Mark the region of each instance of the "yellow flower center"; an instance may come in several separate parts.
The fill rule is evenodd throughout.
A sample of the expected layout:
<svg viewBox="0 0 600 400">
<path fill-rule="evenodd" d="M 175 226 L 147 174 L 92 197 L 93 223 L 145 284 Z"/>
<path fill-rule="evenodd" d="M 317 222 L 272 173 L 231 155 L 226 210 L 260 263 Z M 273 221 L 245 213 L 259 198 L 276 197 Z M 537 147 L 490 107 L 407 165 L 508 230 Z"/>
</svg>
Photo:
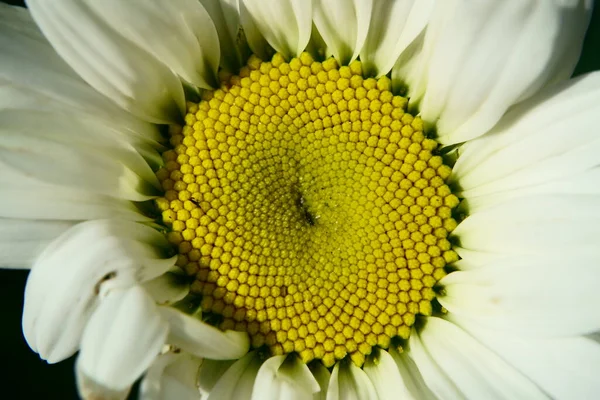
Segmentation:
<svg viewBox="0 0 600 400">
<path fill-rule="evenodd" d="M 459 202 L 444 182 L 452 170 L 433 152 L 438 143 L 423 136 L 422 122 L 405 111 L 407 99 L 391 94 L 389 78 L 363 79 L 359 61 L 339 68 L 333 59 L 316 63 L 306 52 L 288 63 L 278 54 L 268 63 L 252 57 L 239 76 L 228 77 L 220 89 L 206 94 L 200 104 L 189 104 L 185 127 L 171 128 L 171 150 L 164 153 L 165 168 L 157 172 L 166 194 L 156 201 L 166 225 L 171 228 L 168 238 L 179 250 L 178 264 L 195 279 L 191 290 L 202 296 L 202 312 L 220 315 L 218 326 L 248 332 L 254 347 L 266 346 L 272 354 L 297 353 L 305 363 L 318 358 L 327 368 L 348 355 L 359 367 L 375 345 L 386 349 L 393 338 L 407 339 L 417 314 L 431 315 L 434 284 L 444 275 L 445 264 L 458 260 L 446 236 L 457 225 L 450 213 Z"/>
</svg>

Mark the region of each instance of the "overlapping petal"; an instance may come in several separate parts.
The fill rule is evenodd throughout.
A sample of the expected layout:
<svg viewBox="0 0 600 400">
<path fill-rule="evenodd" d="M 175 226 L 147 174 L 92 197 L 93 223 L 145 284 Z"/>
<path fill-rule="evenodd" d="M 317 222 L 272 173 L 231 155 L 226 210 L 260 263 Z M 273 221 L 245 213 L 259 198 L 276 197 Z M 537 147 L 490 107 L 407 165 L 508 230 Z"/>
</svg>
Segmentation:
<svg viewBox="0 0 600 400">
<path fill-rule="evenodd" d="M 137 223 L 114 220 L 97 220 L 78 224 L 60 236 L 46 248 L 34 264 L 26 286 L 23 325 L 24 336 L 32 349 L 49 362 L 57 362 L 69 357 L 78 349 L 82 333 L 90 317 L 98 306 L 100 296 L 112 288 L 132 286 L 160 275 L 170 268 L 176 261 L 172 258 L 164 258 L 160 249 L 167 246 L 164 236 L 153 229 Z"/>
<path fill-rule="evenodd" d="M 314 0 L 313 5 L 314 9 L 313 14 L 314 23 L 325 43 L 334 56 L 341 65 L 346 65 L 357 58 L 364 44 L 368 34 L 371 21 L 371 12 L 373 5 L 372 1 L 353 0 L 349 1 L 345 0 Z"/>
<path fill-rule="evenodd" d="M 320 391 L 320 386 L 306 365 L 299 358 L 294 355 L 271 357 L 263 363 L 258 372 L 252 395 L 252 400 L 276 400 L 280 399 L 299 400 L 312 400 L 315 395 Z"/>
<path fill-rule="evenodd" d="M 87 324 L 83 333 L 81 349 L 76 365 L 79 391 L 84 398 L 124 398 L 133 384 L 148 368 L 156 358 L 164 344 L 169 326 L 160 316 L 155 304 L 145 291 L 137 285 L 129 288 L 112 290 L 102 300 Z"/>
<path fill-rule="evenodd" d="M 419 334 L 419 339 L 428 355 L 460 391 L 465 398 L 472 399 L 486 398 L 495 399 L 547 399 L 546 395 L 532 382 L 490 350 L 452 323 L 436 317 L 429 318 L 424 328 Z M 415 360 L 419 366 L 420 362 Z"/>
<path fill-rule="evenodd" d="M 183 313 L 174 308 L 165 307 L 161 307 L 160 311 L 163 317 L 168 321 L 170 326 L 169 339 L 169 343 L 181 348 L 187 352 L 197 356 L 218 360 L 236 359 L 247 353 L 250 343 L 247 333 L 235 331 L 222 331 L 199 320 Z"/>
<path fill-rule="evenodd" d="M 252 20 L 249 25 L 243 18 L 244 29 L 251 31 L 255 25 L 270 45 L 278 52 L 289 58 L 299 55 L 306 47 L 310 38 L 312 26 L 312 0 L 284 0 L 272 2 L 267 2 L 260 0 L 239 0 L 244 3 L 244 7 L 247 11 Z M 252 48 L 254 40 L 249 42 Z"/>
<path fill-rule="evenodd" d="M 569 77 L 576 63 L 591 12 L 591 4 L 587 1 L 545 1 L 523 0 L 470 2 L 458 0 L 437 2 L 426 33 L 419 63 L 415 65 L 417 76 L 409 77 L 409 95 L 414 104 L 418 104 L 423 120 L 436 130 L 440 143 L 447 145 L 463 142 L 481 135 L 494 126 L 510 106 L 532 95 L 543 86 Z"/>
<path fill-rule="evenodd" d="M 401 55 L 422 32 L 429 20 L 435 2 L 431 0 L 375 0 L 373 2 L 368 33 L 360 52 L 360 59 L 365 73 L 379 77 L 388 73 Z"/>
<path fill-rule="evenodd" d="M 32 0 L 27 3 L 34 19 L 61 57 L 90 85 L 125 109 L 147 121 L 158 123 L 167 123 L 177 121 L 183 112 L 185 104 L 183 90 L 178 75 L 172 71 L 182 63 L 183 55 L 176 56 L 173 68 L 162 62 L 157 56 L 164 56 L 168 50 L 157 53 L 148 51 L 151 42 L 138 36 L 136 31 L 129 31 L 127 27 L 124 32 L 115 29 L 110 20 L 113 8 L 91 1 L 62 0 L 53 2 Z M 174 28 L 177 24 L 176 19 L 169 21 L 161 20 L 157 16 L 160 12 L 153 13 L 149 11 L 153 6 L 149 3 L 139 3 L 136 8 L 131 2 L 119 2 L 125 9 L 124 14 L 118 18 L 122 22 L 129 17 L 129 23 L 124 26 L 137 26 L 139 21 L 144 24 L 149 20 L 155 22 L 159 27 L 169 26 Z M 149 24 L 145 27 L 155 33 L 147 33 L 149 38 L 155 41 L 156 49 L 167 49 L 173 37 L 170 33 L 161 36 L 162 29 L 153 30 L 153 26 Z M 212 23 L 206 13 L 206 18 L 193 19 L 189 22 L 200 22 L 200 29 L 204 29 Z M 194 32 L 185 31 L 186 35 L 178 37 L 183 43 L 190 42 Z M 165 5 L 165 10 L 174 10 L 169 15 L 176 13 L 173 2 L 159 4 Z M 186 29 L 185 18 L 180 23 L 181 29 Z M 205 59 L 199 58 L 201 65 L 205 65 Z M 146 18 L 138 18 L 143 11 Z M 167 18 L 169 14 L 165 11 L 162 17 Z M 194 9 L 190 9 L 190 14 L 195 16 Z"/>
<path fill-rule="evenodd" d="M 588 105 L 600 102 L 600 74 L 593 73 L 549 88 L 514 108 L 502 118 L 496 127 L 488 134 L 464 145 L 453 171 L 452 181 L 460 187 L 462 196 L 466 198 L 471 213 L 514 198 L 534 195 L 541 198 L 558 194 L 572 194 L 599 195 L 600 161 L 597 156 L 600 151 L 600 144 L 595 127 L 600 124 L 600 117 L 595 108 Z"/>
</svg>

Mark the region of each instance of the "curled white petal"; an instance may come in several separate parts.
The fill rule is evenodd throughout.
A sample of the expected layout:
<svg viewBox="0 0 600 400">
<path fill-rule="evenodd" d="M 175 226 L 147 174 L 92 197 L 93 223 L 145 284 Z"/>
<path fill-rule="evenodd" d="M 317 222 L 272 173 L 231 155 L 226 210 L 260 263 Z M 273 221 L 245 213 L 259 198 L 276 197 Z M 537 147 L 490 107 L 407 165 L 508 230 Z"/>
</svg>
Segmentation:
<svg viewBox="0 0 600 400">
<path fill-rule="evenodd" d="M 26 286 L 23 320 L 23 333 L 30 347 L 49 362 L 57 362 L 69 357 L 78 349 L 82 333 L 90 316 L 97 307 L 99 295 L 110 288 L 131 286 L 162 274 L 172 266 L 175 260 L 162 258 L 159 246 L 166 246 L 164 237 L 153 229 L 136 223 L 111 220 L 88 221 L 76 225 L 57 238 L 38 258 L 33 267 Z"/>
<path fill-rule="evenodd" d="M 127 289 L 116 289 L 107 294 L 90 319 L 83 334 L 80 353 L 76 365 L 79 390 L 83 398 L 98 398 L 125 397 L 131 386 L 146 370 L 158 356 L 167 336 L 168 325 L 160 316 L 154 303 L 141 287 L 134 286 Z"/>
<path fill-rule="evenodd" d="M 185 353 L 177 351 L 178 352 L 168 352 L 159 356 L 148 369 L 141 383 L 139 395 L 142 400 L 166 400 L 170 399 L 185 400 L 197 400 L 199 396 L 198 386 L 197 385 L 199 369 L 203 361 L 200 359 Z"/>
</svg>

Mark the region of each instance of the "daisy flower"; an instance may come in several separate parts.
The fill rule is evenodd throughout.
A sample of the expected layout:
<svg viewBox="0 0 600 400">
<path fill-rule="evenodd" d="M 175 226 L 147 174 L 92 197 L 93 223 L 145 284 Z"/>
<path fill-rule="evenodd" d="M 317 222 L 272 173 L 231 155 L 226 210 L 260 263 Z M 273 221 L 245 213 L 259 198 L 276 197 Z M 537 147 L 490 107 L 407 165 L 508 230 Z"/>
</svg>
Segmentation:
<svg viewBox="0 0 600 400">
<path fill-rule="evenodd" d="M 25 292 L 23 332 L 30 347 L 51 364 L 77 354 L 76 379 L 83 399 L 124 399 L 139 378 L 141 399 L 265 399 L 594 398 L 600 390 L 597 370 L 600 366 L 598 292 L 600 255 L 598 145 L 600 76 L 595 73 L 570 80 L 590 17 L 590 0 L 439 1 L 333 0 L 102 0 L 29 0 L 27 9 L 0 6 L 0 109 L 1 214 L 0 261 L 7 268 L 31 268 Z"/>
</svg>

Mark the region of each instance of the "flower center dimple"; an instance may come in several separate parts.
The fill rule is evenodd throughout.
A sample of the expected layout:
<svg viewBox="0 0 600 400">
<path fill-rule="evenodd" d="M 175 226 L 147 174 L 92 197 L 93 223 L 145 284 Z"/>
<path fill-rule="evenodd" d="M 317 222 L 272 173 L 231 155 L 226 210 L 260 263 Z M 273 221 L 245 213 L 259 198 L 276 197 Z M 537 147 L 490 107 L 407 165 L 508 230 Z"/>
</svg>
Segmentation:
<svg viewBox="0 0 600 400">
<path fill-rule="evenodd" d="M 192 291 L 202 296 L 202 311 L 219 315 L 219 328 L 249 332 L 254 347 L 266 346 L 275 355 L 296 352 L 305 363 L 318 358 L 327 368 L 348 355 L 360 367 L 374 346 L 388 348 L 393 338 L 407 339 L 417 314 L 431 315 L 434 284 L 445 274 L 444 266 L 458 259 L 446 237 L 457 226 L 450 213 L 459 202 L 444 182 L 452 170 L 432 153 L 438 142 L 424 137 L 421 120 L 405 112 L 407 99 L 391 94 L 389 78 L 363 79 L 359 61 L 339 68 L 333 58 L 318 63 L 305 53 L 287 63 L 277 53 L 269 63 L 252 58 L 238 76 L 229 77 L 220 89 L 206 94 L 200 104 L 189 104 L 185 127 L 171 127 L 172 150 L 164 152 L 165 168 L 157 173 L 166 194 L 156 201 L 166 225 L 171 228 L 167 238 L 179 248 L 179 265 L 195 278 Z"/>
</svg>

